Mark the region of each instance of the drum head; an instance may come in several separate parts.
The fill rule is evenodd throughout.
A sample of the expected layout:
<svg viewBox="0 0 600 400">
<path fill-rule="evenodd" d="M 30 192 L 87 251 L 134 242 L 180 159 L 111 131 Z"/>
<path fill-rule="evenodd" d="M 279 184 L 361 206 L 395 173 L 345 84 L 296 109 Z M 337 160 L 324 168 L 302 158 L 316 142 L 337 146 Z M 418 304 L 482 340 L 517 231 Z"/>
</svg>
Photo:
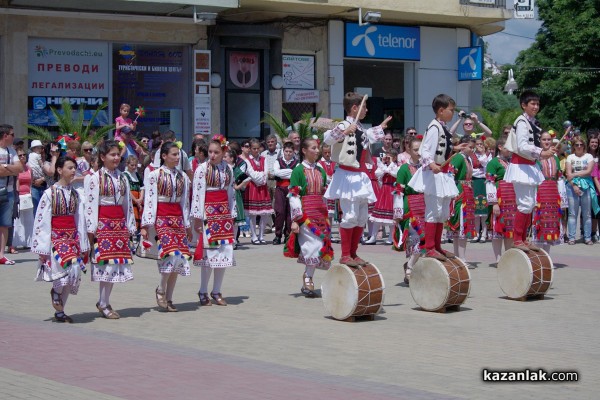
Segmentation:
<svg viewBox="0 0 600 400">
<path fill-rule="evenodd" d="M 352 315 L 358 303 L 358 285 L 355 276 L 350 267 L 338 264 L 331 267 L 327 272 L 321 285 L 322 297 L 326 311 L 334 318 L 340 320 L 346 319 Z"/>
<path fill-rule="evenodd" d="M 439 309 L 445 305 L 449 295 L 450 290 L 450 281 L 448 272 L 442 263 L 438 260 L 426 257 L 418 260 L 412 272 L 409 286 L 412 297 L 417 304 L 424 309 L 430 311 L 434 311 Z"/>
<path fill-rule="evenodd" d="M 512 248 L 506 251 L 501 257 L 498 263 L 497 270 L 498 282 L 503 292 L 510 298 L 519 298 L 525 296 L 528 292 L 532 284 L 533 278 L 533 272 L 531 263 L 529 258 L 524 251 Z"/>
</svg>

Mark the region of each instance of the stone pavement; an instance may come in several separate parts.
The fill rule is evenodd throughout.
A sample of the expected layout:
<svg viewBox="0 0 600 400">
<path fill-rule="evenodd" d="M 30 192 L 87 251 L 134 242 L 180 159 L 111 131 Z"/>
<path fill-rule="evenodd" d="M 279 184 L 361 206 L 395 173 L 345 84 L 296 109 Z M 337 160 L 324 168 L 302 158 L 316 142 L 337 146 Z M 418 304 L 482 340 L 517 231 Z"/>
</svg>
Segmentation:
<svg viewBox="0 0 600 400">
<path fill-rule="evenodd" d="M 66 311 L 76 320 L 72 325 L 51 323 L 50 284 L 34 282 L 35 258 L 31 253 L 17 254 L 15 266 L 0 266 L 0 399 L 27 399 L 59 397 L 78 399 L 210 399 L 386 399 L 505 398 L 583 399 L 596 398 L 600 375 L 598 368 L 600 353 L 596 307 L 600 302 L 600 245 L 559 246 L 551 251 L 557 268 L 554 285 L 544 300 L 521 302 L 504 299 L 496 278 L 496 269 L 490 266 L 493 257 L 490 243 L 468 245 L 468 259 L 478 261 L 472 271 L 471 294 L 460 311 L 442 314 L 420 311 L 402 281 L 404 256 L 383 245 L 362 246 L 359 254 L 378 265 L 386 282 L 384 310 L 374 321 L 340 322 L 326 316 L 321 299 L 307 299 L 299 294 L 303 267 L 281 256 L 282 246 L 247 244 L 236 253 L 238 266 L 227 271 L 222 291 L 230 306 L 199 307 L 197 295 L 200 273 L 194 268 L 191 277 L 179 278 L 174 298 L 180 313 L 158 312 L 153 293 L 159 278 L 154 261 L 136 258 L 134 281 L 115 285 L 110 303 L 123 317 L 119 320 L 104 320 L 95 309 L 98 287 L 85 276 L 78 295 L 69 297 Z M 579 383 L 483 383 L 482 368 L 501 370 L 516 369 L 577 370 Z M 319 286 L 325 272 L 317 271 L 314 283 Z"/>
</svg>

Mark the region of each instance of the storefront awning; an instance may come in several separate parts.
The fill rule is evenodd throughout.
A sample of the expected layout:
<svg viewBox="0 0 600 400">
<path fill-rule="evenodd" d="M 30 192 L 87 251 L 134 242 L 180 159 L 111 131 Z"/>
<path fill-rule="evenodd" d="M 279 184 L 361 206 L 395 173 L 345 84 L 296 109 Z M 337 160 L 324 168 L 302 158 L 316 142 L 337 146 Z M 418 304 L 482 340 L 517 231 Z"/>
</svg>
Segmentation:
<svg viewBox="0 0 600 400">
<path fill-rule="evenodd" d="M 8 7 L 56 11 L 71 11 L 101 13 L 151 15 L 156 16 L 179 17 L 187 17 L 192 18 L 194 9 L 198 12 L 218 13 L 225 10 L 239 7 L 240 0 L 120 0 L 86 1 L 74 0 L 8 0 Z"/>
</svg>

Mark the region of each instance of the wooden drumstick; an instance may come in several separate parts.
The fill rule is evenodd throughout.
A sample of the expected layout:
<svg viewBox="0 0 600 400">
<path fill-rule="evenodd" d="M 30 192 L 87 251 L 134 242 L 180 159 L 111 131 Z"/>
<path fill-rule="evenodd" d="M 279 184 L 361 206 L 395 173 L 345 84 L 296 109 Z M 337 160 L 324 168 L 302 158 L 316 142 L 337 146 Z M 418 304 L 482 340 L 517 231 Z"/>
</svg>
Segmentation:
<svg viewBox="0 0 600 400">
<path fill-rule="evenodd" d="M 368 99 L 368 95 L 365 94 L 363 97 L 363 98 L 359 107 L 358 112 L 356 117 L 356 121 L 360 121 L 360 116 L 363 110 L 367 99 Z"/>
</svg>

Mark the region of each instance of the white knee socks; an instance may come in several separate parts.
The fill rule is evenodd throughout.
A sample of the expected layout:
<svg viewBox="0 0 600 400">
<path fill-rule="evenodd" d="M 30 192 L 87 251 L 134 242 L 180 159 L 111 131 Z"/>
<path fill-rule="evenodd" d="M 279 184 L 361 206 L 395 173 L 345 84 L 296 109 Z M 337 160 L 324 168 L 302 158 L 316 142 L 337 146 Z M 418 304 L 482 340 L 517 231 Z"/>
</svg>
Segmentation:
<svg viewBox="0 0 600 400">
<path fill-rule="evenodd" d="M 305 269 L 305 273 L 307 277 L 311 277 L 311 279 L 314 275 L 315 269 L 317 269 L 313 266 L 306 266 Z"/>
<path fill-rule="evenodd" d="M 201 276 L 200 289 L 200 293 L 208 293 L 208 286 L 209 280 L 212 274 L 212 268 L 208 267 L 201 267 Z"/>
<path fill-rule="evenodd" d="M 99 305 L 103 308 L 109 305 L 110 303 L 110 295 L 114 284 L 110 282 L 100 282 L 99 285 Z"/>
<path fill-rule="evenodd" d="M 256 229 L 257 217 L 256 215 L 250 215 L 250 225 L 251 239 L 252 241 L 256 241 L 257 239 Z"/>
<path fill-rule="evenodd" d="M 173 273 L 168 274 L 168 279 L 167 288 L 165 293 L 167 301 L 171 301 L 178 275 L 179 274 L 175 272 L 171 272 Z"/>
<path fill-rule="evenodd" d="M 226 268 L 216 268 L 214 269 L 214 273 L 213 288 L 212 293 L 216 294 L 221 292 L 221 288 L 223 281 L 225 273 Z"/>
</svg>

